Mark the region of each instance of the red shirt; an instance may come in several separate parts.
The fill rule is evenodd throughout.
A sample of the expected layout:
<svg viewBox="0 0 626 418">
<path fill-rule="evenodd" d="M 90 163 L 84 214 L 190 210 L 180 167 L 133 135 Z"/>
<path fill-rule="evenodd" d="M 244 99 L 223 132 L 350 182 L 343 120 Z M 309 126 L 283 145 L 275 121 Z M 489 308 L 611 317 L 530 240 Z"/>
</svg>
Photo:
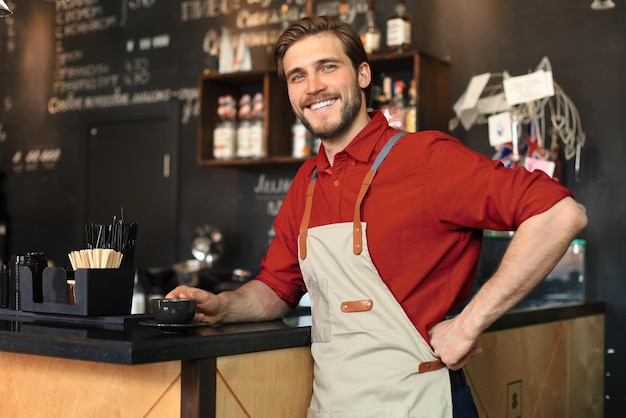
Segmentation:
<svg viewBox="0 0 626 418">
<path fill-rule="evenodd" d="M 443 319 L 450 310 L 465 301 L 470 294 L 481 249 L 483 229 L 514 230 L 526 219 L 544 211 L 572 192 L 542 172 L 506 168 L 499 162 L 471 150 L 447 134 L 435 130 L 406 135 L 398 141 L 380 167 L 362 204 L 362 221 L 367 223 L 367 240 L 372 260 L 380 275 L 418 330 L 428 342 L 427 330 Z M 267 284 L 289 305 L 294 307 L 306 290 L 298 263 L 297 236 L 304 208 L 306 190 L 315 166 L 318 172 L 309 227 L 353 221 L 356 198 L 362 182 L 377 155 L 387 141 L 397 130 L 389 126 L 381 112 L 373 112 L 371 121 L 344 150 L 336 154 L 331 168 L 322 146 L 319 155 L 306 161 L 298 171 L 274 223 L 275 235 L 261 264 L 262 270 L 257 278 Z"/>
</svg>

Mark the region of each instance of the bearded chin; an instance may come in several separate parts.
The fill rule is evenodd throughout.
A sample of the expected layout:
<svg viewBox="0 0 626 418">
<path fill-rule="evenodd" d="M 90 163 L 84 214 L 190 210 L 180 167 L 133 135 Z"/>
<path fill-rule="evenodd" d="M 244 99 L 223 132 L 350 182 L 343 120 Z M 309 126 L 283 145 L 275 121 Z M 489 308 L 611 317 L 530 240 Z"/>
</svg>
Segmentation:
<svg viewBox="0 0 626 418">
<path fill-rule="evenodd" d="M 360 92 L 360 88 L 357 85 L 358 93 L 354 95 L 355 99 L 344 108 L 342 109 L 340 121 L 335 124 L 332 124 L 327 122 L 322 124 L 316 129 L 314 129 L 306 118 L 303 118 L 302 123 L 314 137 L 326 140 L 332 140 L 341 136 L 349 130 L 361 107 L 362 99 Z"/>
</svg>

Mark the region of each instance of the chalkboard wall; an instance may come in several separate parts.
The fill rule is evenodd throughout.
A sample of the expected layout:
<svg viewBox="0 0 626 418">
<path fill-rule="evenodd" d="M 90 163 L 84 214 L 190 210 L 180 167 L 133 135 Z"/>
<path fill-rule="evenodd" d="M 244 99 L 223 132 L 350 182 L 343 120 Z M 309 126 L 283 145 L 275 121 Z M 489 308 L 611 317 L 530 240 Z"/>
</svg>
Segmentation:
<svg viewBox="0 0 626 418">
<path fill-rule="evenodd" d="M 217 69 L 216 47 L 226 27 L 235 46 L 240 36 L 246 36 L 255 70 L 272 66 L 268 53 L 286 17 L 292 20 L 306 13 L 306 1 L 290 2 L 287 14 L 282 13 L 281 3 L 264 0 L 219 2 L 134 0 L 114 1 L 91 0 L 51 3 L 39 1 L 8 2 L 15 15 L 2 20 L 0 69 L 3 82 L 1 86 L 2 168 L 8 175 L 9 204 L 13 227 L 12 249 L 15 253 L 40 248 L 56 263 L 65 264 L 67 251 L 82 246 L 84 224 L 89 222 L 106 223 L 112 220 L 89 217 L 94 212 L 85 205 L 85 196 L 111 194 L 91 191 L 87 164 L 89 132 L 94 123 L 107 123 L 121 126 L 118 132 L 128 144 L 139 141 L 136 134 L 122 128 L 156 113 L 180 128 L 175 139 L 179 158 L 175 161 L 177 189 L 174 194 L 168 193 L 167 198 L 176 200 L 176 205 L 163 215 L 179 226 L 181 246 L 163 257 L 163 251 L 153 251 L 159 244 L 158 240 L 142 241 L 142 226 L 137 213 L 126 210 L 125 217 L 140 223 L 138 250 L 150 248 L 149 254 L 158 254 L 159 258 L 142 257 L 148 266 L 165 265 L 190 257 L 189 246 L 193 229 L 198 223 L 212 223 L 225 231 L 229 251 L 225 257 L 231 264 L 238 261 L 237 244 L 260 249 L 247 253 L 255 262 L 240 260 L 247 266 L 257 268 L 259 257 L 267 243 L 267 230 L 271 229 L 272 209 L 262 225 L 249 225 L 251 236 L 239 236 L 239 219 L 250 219 L 249 213 L 237 214 L 238 201 L 256 194 L 238 184 L 239 174 L 231 170 L 198 169 L 195 164 L 199 77 L 206 68 Z M 128 180 L 121 184 L 115 161 L 104 161 L 111 169 L 111 188 L 128 187 Z M 155 181 L 143 169 L 142 156 L 138 153 L 135 183 Z M 120 159 L 127 152 L 137 152 L 137 147 L 117 145 Z M 277 182 L 289 181 L 294 172 L 291 168 Z M 135 199 L 141 201 L 148 198 L 139 187 Z M 117 202 L 118 207 L 134 206 L 136 202 Z M 277 174 L 257 173 L 257 177 L 271 178 Z M 152 210 L 162 209 L 162 202 L 155 201 Z M 164 232 L 162 239 L 171 243 L 171 237 Z M 283 191 L 276 196 L 275 205 L 281 201 Z M 163 103 L 176 104 L 163 111 Z M 263 231 L 262 238 L 255 240 L 258 231 Z M 150 139 L 140 138 L 148 147 Z M 222 187 L 234 193 L 221 192 Z"/>
<path fill-rule="evenodd" d="M 160 247 L 144 254 L 149 265 L 166 265 L 191 257 L 190 246 L 194 227 L 207 222 L 223 230 L 228 251 L 218 267 L 228 270 L 238 265 L 255 271 L 271 236 L 271 221 L 283 198 L 285 188 L 298 167 L 245 169 L 199 167 L 196 163 L 198 99 L 198 81 L 203 69 L 216 66 L 214 47 L 225 27 L 230 28 L 235 42 L 242 33 L 248 38 L 255 68 L 271 66 L 267 52 L 281 26 L 281 0 L 217 1 L 87 0 L 53 3 L 40 0 L 7 1 L 15 15 L 0 20 L 0 170 L 7 176 L 4 185 L 12 230 L 10 252 L 42 250 L 57 264 L 67 264 L 67 252 L 84 244 L 83 224 L 93 221 L 86 203 L 89 185 L 88 149 L 93 127 L 109 122 L 131 141 L 142 136 L 133 130 L 139 120 L 158 120 L 176 135 L 168 179 L 175 181 L 175 190 L 147 195 L 139 185 L 134 198 L 161 212 L 165 223 L 174 223 L 175 237 L 162 233 L 173 249 L 157 259 L 149 259 Z M 583 236 L 587 241 L 587 297 L 607 300 L 607 346 L 613 353 L 606 356 L 606 416 L 618 416 L 626 407 L 626 399 L 619 388 L 626 384 L 626 363 L 621 360 L 626 344 L 621 330 L 626 326 L 626 281 L 622 278 L 626 270 L 623 237 L 626 232 L 626 189 L 623 184 L 624 132 L 625 17 L 623 4 L 604 12 L 590 9 L 591 1 L 556 0 L 552 1 L 450 0 L 443 2 L 419 0 L 407 2 L 408 13 L 413 19 L 413 42 L 417 50 L 451 60 L 452 101 L 459 97 L 474 74 L 505 71 L 517 76 L 534 68 L 545 55 L 551 60 L 555 79 L 578 107 L 587 139 L 583 152 L 580 180 L 575 181 L 572 161 L 565 162 L 563 180 L 589 212 L 590 224 Z M 308 5 L 317 14 L 337 14 L 338 1 L 287 0 L 290 20 L 305 13 Z M 465 132 L 461 127 L 452 132 L 472 148 L 491 156 L 484 124 Z M 120 152 L 137 152 L 137 167 L 124 184 L 110 184 L 112 188 L 165 176 L 144 171 L 143 152 L 121 146 Z M 350 20 L 360 27 L 366 1 L 349 0 Z M 391 14 L 391 2 L 374 1 L 378 26 L 384 31 L 384 19 Z M 140 244 L 149 250 L 158 240 Z M 151 137 L 141 138 L 150 147 Z M 162 204 L 174 198 L 175 205 Z M 126 212 L 127 219 L 138 215 Z"/>
</svg>

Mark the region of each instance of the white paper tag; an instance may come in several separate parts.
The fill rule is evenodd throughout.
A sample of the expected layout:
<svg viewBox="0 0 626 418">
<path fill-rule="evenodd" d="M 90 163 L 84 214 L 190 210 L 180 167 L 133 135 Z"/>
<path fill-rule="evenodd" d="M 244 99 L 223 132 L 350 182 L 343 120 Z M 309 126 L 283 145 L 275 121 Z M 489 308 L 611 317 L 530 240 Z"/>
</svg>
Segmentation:
<svg viewBox="0 0 626 418">
<path fill-rule="evenodd" d="M 469 130 L 472 126 L 477 118 L 478 114 L 476 107 L 480 97 L 491 76 L 490 72 L 472 77 L 467 88 L 458 100 L 453 104 L 453 109 L 465 129 Z"/>
<path fill-rule="evenodd" d="M 552 71 L 546 71 L 540 70 L 532 73 L 520 76 L 507 78 L 503 80 L 503 85 L 507 103 L 511 106 L 522 103 L 530 102 L 554 95 L 554 88 L 552 75 Z"/>
<path fill-rule="evenodd" d="M 472 127 L 478 116 L 478 111 L 475 109 L 464 109 L 466 110 L 461 109 L 462 104 L 464 100 L 465 92 L 457 101 L 453 106 L 454 111 L 466 131 L 468 131 Z"/>
<path fill-rule="evenodd" d="M 524 161 L 524 167 L 529 171 L 539 170 L 544 172 L 553 178 L 554 171 L 556 166 L 555 162 L 528 157 Z"/>
<path fill-rule="evenodd" d="M 470 81 L 464 95 L 464 100 L 461 106 L 461 110 L 470 109 L 476 107 L 478 100 L 489 80 L 491 75 L 490 73 L 484 73 L 479 75 L 474 76 Z"/>
<path fill-rule="evenodd" d="M 480 98 L 477 104 L 478 113 L 482 115 L 491 115 L 509 110 L 504 93 L 500 93 L 482 98 Z"/>
<path fill-rule="evenodd" d="M 502 112 L 488 118 L 489 140 L 490 145 L 494 147 L 511 142 L 512 142 L 512 124 L 510 112 Z"/>
</svg>

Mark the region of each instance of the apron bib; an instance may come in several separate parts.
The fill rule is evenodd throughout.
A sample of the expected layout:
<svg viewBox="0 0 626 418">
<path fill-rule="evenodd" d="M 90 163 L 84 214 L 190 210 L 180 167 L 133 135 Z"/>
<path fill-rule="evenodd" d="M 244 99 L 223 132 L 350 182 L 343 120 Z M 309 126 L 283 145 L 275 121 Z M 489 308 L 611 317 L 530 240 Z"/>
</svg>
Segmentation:
<svg viewBox="0 0 626 418">
<path fill-rule="evenodd" d="M 449 372 L 417 331 L 400 305 L 380 277 L 372 262 L 365 237 L 367 224 L 360 222 L 360 206 L 378 167 L 403 132 L 393 137 L 382 150 L 364 181 L 355 209 L 355 220 L 351 223 L 332 224 L 308 229 L 308 225 L 316 176 L 314 175 L 307 193 L 307 203 L 300 230 L 299 244 L 300 264 L 304 280 L 311 297 L 312 323 L 312 355 L 314 359 L 314 373 L 313 394 L 307 418 L 359 418 L 452 417 L 452 403 Z"/>
</svg>

